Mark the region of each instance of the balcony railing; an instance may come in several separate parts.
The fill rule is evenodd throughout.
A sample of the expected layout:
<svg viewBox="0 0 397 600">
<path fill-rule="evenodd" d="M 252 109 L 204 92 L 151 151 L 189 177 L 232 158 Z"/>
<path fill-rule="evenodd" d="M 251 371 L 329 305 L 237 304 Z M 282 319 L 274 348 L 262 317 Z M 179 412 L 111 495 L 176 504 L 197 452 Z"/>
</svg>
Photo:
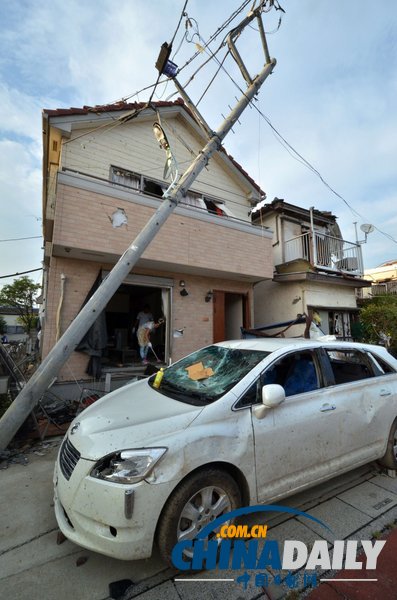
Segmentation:
<svg viewBox="0 0 397 600">
<path fill-rule="evenodd" d="M 286 241 L 284 245 L 284 262 L 289 262 L 298 259 L 303 259 L 308 261 L 315 268 L 332 272 L 344 272 L 352 275 L 363 276 L 363 265 L 361 248 L 359 244 L 348 241 L 321 233 L 315 232 L 314 236 L 310 231 L 301 235 Z"/>
<path fill-rule="evenodd" d="M 358 297 L 365 299 L 370 298 L 375 296 L 392 295 L 397 295 L 397 281 L 393 280 L 388 282 L 378 283 L 374 283 L 369 287 L 360 290 L 361 294 Z"/>
</svg>

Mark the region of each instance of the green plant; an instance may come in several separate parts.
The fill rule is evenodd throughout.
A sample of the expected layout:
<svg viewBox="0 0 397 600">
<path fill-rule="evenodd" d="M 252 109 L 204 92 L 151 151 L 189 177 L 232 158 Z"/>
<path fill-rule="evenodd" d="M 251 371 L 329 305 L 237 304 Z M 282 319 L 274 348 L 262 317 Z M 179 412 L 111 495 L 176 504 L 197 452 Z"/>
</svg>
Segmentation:
<svg viewBox="0 0 397 600">
<path fill-rule="evenodd" d="M 384 295 L 386 296 L 376 297 L 367 302 L 360 312 L 360 322 L 362 329 L 362 337 L 364 342 L 380 344 L 381 343 L 389 347 L 397 345 L 397 297 L 393 295 Z"/>
<path fill-rule="evenodd" d="M 0 292 L 0 305 L 16 308 L 18 312 L 18 320 L 22 325 L 27 333 L 34 328 L 37 321 L 37 317 L 34 313 L 34 307 L 37 296 L 41 286 L 28 277 L 24 276 L 14 280 L 12 284 L 4 285 Z"/>
<path fill-rule="evenodd" d="M 7 324 L 4 318 L 0 315 L 0 333 L 1 335 L 5 333 L 6 333 L 7 328 Z"/>
</svg>

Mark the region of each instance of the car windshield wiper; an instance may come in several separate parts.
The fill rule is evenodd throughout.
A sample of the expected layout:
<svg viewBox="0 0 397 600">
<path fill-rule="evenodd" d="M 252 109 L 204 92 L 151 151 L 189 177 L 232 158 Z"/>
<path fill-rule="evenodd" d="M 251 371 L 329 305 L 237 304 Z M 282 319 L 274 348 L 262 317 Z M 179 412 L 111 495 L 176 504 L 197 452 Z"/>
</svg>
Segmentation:
<svg viewBox="0 0 397 600">
<path fill-rule="evenodd" d="M 178 397 L 175 399 L 181 399 L 186 402 L 190 403 L 189 399 L 195 400 L 194 404 L 204 404 L 208 403 L 207 397 L 205 394 L 180 387 L 171 382 L 163 380 L 158 390 L 160 392 L 168 393 L 172 395 Z"/>
</svg>

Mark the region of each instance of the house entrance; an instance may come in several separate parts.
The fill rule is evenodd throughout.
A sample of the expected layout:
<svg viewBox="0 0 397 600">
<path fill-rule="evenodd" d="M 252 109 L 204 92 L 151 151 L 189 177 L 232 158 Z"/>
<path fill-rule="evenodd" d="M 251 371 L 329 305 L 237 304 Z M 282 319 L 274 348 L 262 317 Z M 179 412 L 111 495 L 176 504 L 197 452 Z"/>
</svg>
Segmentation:
<svg viewBox="0 0 397 600">
<path fill-rule="evenodd" d="M 213 290 L 213 339 L 214 343 L 222 341 L 241 338 L 241 327 L 250 328 L 249 301 L 248 294 L 243 294 L 233 293 L 217 290 Z"/>
<path fill-rule="evenodd" d="M 147 306 L 156 323 L 161 317 L 166 321 L 152 332 L 150 337 L 154 352 L 149 349 L 148 362 L 157 362 L 156 355 L 161 362 L 167 363 L 169 358 L 169 337 L 168 333 L 170 320 L 170 288 L 164 287 L 142 285 L 128 282 L 122 284 L 107 305 L 105 311 L 107 338 L 108 342 L 102 358 L 102 365 L 109 367 L 123 367 L 133 366 L 141 363 L 138 340 L 136 335 L 133 331 L 138 314 Z"/>
</svg>

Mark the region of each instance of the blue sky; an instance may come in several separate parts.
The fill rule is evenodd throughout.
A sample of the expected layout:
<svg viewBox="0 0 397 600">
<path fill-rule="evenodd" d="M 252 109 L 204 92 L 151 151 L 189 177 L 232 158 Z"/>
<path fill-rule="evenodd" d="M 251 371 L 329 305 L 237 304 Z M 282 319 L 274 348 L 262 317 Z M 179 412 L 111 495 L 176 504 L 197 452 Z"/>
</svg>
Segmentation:
<svg viewBox="0 0 397 600">
<path fill-rule="evenodd" d="M 385 0 L 381 3 L 358 0 L 332 2 L 279 0 L 286 11 L 279 32 L 268 36 L 270 52 L 278 61 L 275 71 L 262 87 L 256 104 L 288 142 L 319 171 L 324 178 L 362 217 L 355 214 L 316 177 L 281 146 L 267 124 L 257 111 L 248 108 L 225 142 L 225 147 L 262 187 L 270 201 L 276 196 L 298 205 L 331 211 L 336 214 L 345 239 L 355 241 L 354 223 L 371 223 L 397 240 L 397 40 L 397 5 L 394 0 Z M 67 1 L 15 0 L 11 3 L 1 0 L 0 5 L 0 183 L 1 205 L 0 240 L 41 235 L 41 109 L 99 104 L 115 101 L 153 83 L 158 75 L 154 67 L 161 44 L 172 37 L 184 4 L 183 0 L 120 0 L 116 3 L 106 0 Z M 41 239 L 0 243 L 0 276 L 41 267 Z M 197 21 L 201 37 L 206 40 L 243 1 L 237 0 L 189 0 L 186 11 Z M 200 109 L 212 127 L 216 128 L 240 92 L 222 70 L 200 104 Z M 365 266 L 370 268 L 397 256 L 397 244 L 375 230 L 363 247 Z M 258 33 L 252 29 L 246 31 L 239 47 L 252 72 L 256 73 L 262 60 Z M 196 102 L 218 67 L 212 60 L 210 66 L 198 73 L 187 91 Z M 181 66 L 195 51 L 195 44 L 184 41 L 174 60 Z M 183 84 L 203 59 L 201 55 L 179 75 Z M 172 83 L 159 88 L 154 100 L 167 98 L 175 91 Z M 270 31 L 276 27 L 280 13 L 271 12 L 265 20 L 265 28 Z M 226 70 L 244 87 L 232 62 L 225 62 Z M 182 26 L 173 45 L 177 50 L 184 30 Z M 32 272 L 33 279 L 39 283 L 41 274 Z M 131 99 L 146 100 L 147 92 Z M 0 280 L 0 286 L 13 278 Z M 222 37 L 211 47 L 218 47 Z"/>
</svg>

